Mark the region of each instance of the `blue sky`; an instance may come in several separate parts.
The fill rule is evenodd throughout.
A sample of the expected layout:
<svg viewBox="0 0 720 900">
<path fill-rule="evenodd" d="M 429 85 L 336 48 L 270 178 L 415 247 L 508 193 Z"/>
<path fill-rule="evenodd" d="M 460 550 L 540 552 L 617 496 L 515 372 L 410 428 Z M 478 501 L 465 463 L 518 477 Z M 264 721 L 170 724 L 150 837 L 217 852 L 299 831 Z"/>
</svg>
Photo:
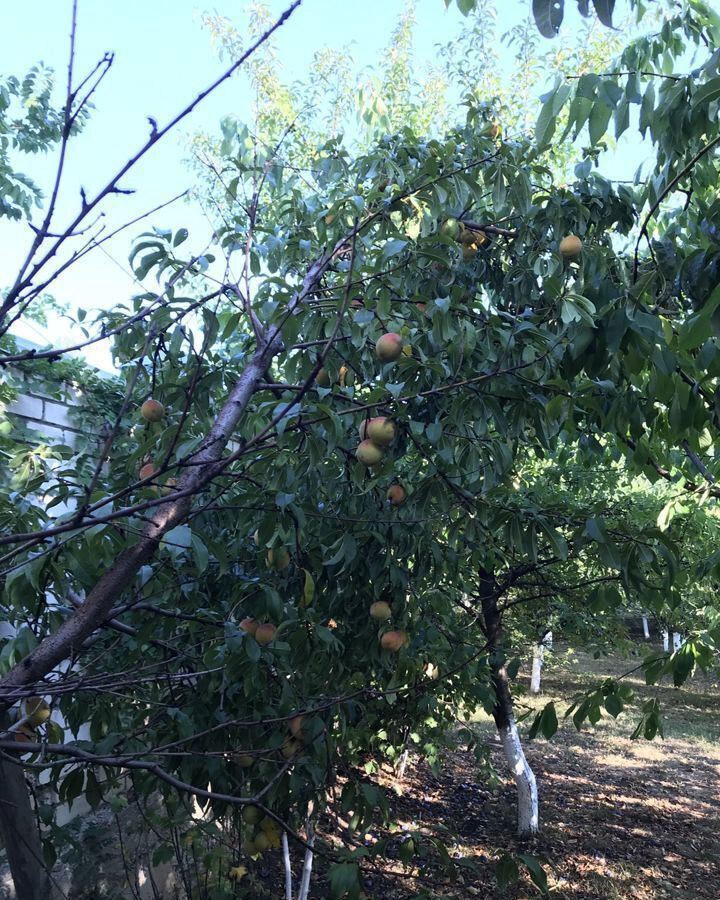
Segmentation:
<svg viewBox="0 0 720 900">
<path fill-rule="evenodd" d="M 84 72 L 107 50 L 115 51 L 115 64 L 96 97 L 96 107 L 86 131 L 73 143 L 66 174 L 66 188 L 58 208 L 58 224 L 77 211 L 79 184 L 91 194 L 148 137 L 147 116 L 153 116 L 162 124 L 224 69 L 199 21 L 203 11 L 212 11 L 241 20 L 245 4 L 240 0 L 149 0 L 80 0 L 76 72 Z M 376 58 L 404 5 L 404 0 L 368 0 L 364 3 L 348 3 L 337 0 L 305 0 L 278 37 L 283 65 L 290 76 L 299 77 L 305 72 L 313 51 L 327 44 L 354 42 L 357 57 Z M 167 199 L 190 185 L 191 177 L 183 161 L 183 136 L 198 130 L 217 131 L 220 118 L 230 112 L 242 119 L 248 115 L 249 99 L 242 78 L 235 78 L 212 95 L 185 121 L 179 133 L 165 137 L 127 178 L 123 186 L 137 190 L 133 197 L 113 197 L 106 206 L 108 225 L 118 224 Z M 66 73 L 71 0 L 27 0 L 21 5 L 0 3 L 0 32 L 2 36 L 1 73 L 21 74 L 39 59 L 54 68 L 60 80 Z M 56 297 L 72 305 L 104 306 L 128 296 L 136 287 L 127 271 L 129 241 L 135 228 L 107 246 L 108 254 L 95 250 L 82 265 L 74 266 L 55 288 Z M 446 14 L 441 0 L 421 0 L 419 5 L 418 56 L 429 59 L 435 42 L 449 36 L 461 18 L 455 9 Z M 8 283 L 32 236 L 28 226 L 0 220 L 0 286 Z M 210 228 L 196 209 L 173 207 L 153 217 L 152 222 L 162 228 L 187 224 L 199 245 L 205 240 Z M 42 156 L 23 162 L 23 168 L 43 186 L 48 186 L 54 173 L 53 158 Z M 270 0 L 271 10 L 280 12 L 287 4 L 281 0 Z"/>
<path fill-rule="evenodd" d="M 242 20 L 244 0 L 122 0 L 80 0 L 76 72 L 83 73 L 107 50 L 115 51 L 115 64 L 96 97 L 96 108 L 84 133 L 73 142 L 58 210 L 58 225 L 77 212 L 81 184 L 90 196 L 148 136 L 147 115 L 163 124 L 224 69 L 199 21 L 204 10 Z M 404 0 L 366 0 L 362 4 L 337 0 L 305 0 L 277 37 L 284 71 L 292 78 L 303 76 L 315 49 L 352 43 L 356 59 L 376 60 L 404 6 Z M 131 197 L 112 197 L 105 207 L 108 229 L 160 203 L 189 186 L 192 177 L 184 163 L 183 137 L 198 130 L 216 131 L 221 116 L 231 113 L 242 119 L 249 115 L 249 97 L 242 78 L 234 78 L 210 97 L 184 122 L 180 130 L 157 145 L 122 183 L 137 192 Z M 21 74 L 39 59 L 55 68 L 59 81 L 65 77 L 71 0 L 27 0 L 22 4 L 0 4 L 0 34 L 2 38 L 1 73 Z M 73 307 L 108 306 L 136 290 L 126 262 L 131 238 L 143 228 L 136 226 L 107 245 L 107 253 L 97 249 L 83 264 L 74 266 L 53 290 L 57 298 Z M 442 0 L 419 0 L 417 13 L 416 58 L 419 64 L 433 59 L 436 44 L 448 40 L 463 21 L 454 5 L 446 12 Z M 32 237 L 28 226 L 0 220 L 0 286 L 8 284 Z M 189 226 L 197 248 L 209 238 L 210 227 L 196 208 L 174 206 L 151 218 L 157 227 Z M 42 187 L 49 184 L 54 172 L 53 157 L 38 156 L 22 166 Z M 500 4 L 500 33 L 527 13 L 528 4 L 522 0 Z M 288 4 L 282 0 L 269 0 L 270 9 L 279 13 Z M 57 323 L 52 336 L 59 339 L 64 325 Z M 93 354 L 96 363 L 107 358 Z"/>
</svg>

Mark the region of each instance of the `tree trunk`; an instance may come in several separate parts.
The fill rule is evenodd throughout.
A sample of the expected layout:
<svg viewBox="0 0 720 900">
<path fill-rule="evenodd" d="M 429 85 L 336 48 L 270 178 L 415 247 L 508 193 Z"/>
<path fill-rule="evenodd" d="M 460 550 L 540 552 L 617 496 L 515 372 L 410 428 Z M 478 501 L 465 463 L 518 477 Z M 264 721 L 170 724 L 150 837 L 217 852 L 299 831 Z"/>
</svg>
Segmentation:
<svg viewBox="0 0 720 900">
<path fill-rule="evenodd" d="M 285 900 L 293 900 L 293 889 L 291 863 L 287 833 L 283 830 L 281 841 L 285 874 Z"/>
<path fill-rule="evenodd" d="M 308 900 L 313 863 L 314 852 L 309 848 L 306 851 L 303 866 L 300 886 L 298 894 L 298 900 Z M 306 839 L 308 844 L 312 847 L 315 839 L 314 829 L 311 820 L 308 818 L 306 825 Z"/>
<path fill-rule="evenodd" d="M 643 633 L 644 638 L 646 641 L 650 639 L 649 625 L 647 616 L 643 615 L 642 617 Z"/>
<path fill-rule="evenodd" d="M 497 654 L 502 640 L 502 631 L 497 602 L 497 593 L 495 579 L 490 573 L 480 572 L 480 594 L 496 699 L 493 711 L 493 715 L 505 757 L 517 787 L 517 813 L 518 833 L 519 837 L 528 837 L 539 832 L 539 809 L 536 779 L 523 751 L 514 715 L 509 681 L 504 663 L 500 662 Z"/>
<path fill-rule="evenodd" d="M 543 664 L 545 647 L 543 643 L 534 644 L 533 653 L 533 657 L 531 681 L 530 689 L 532 694 L 539 694 L 541 689 L 541 673 Z"/>
<path fill-rule="evenodd" d="M 673 651 L 676 651 L 680 649 L 682 645 L 682 638 L 681 634 L 677 632 L 673 632 Z"/>
<path fill-rule="evenodd" d="M 401 781 L 404 777 L 407 764 L 409 756 L 409 752 L 407 748 L 403 752 L 401 756 L 396 775 L 396 781 Z"/>
<path fill-rule="evenodd" d="M 548 630 L 540 641 L 533 647 L 533 661 L 530 689 L 532 694 L 539 694 L 541 689 L 541 675 L 544 662 L 544 657 L 546 648 L 551 650 L 553 641 L 553 634 L 551 630 Z"/>
<path fill-rule="evenodd" d="M 517 805 L 517 829 L 519 837 L 529 837 L 539 832 L 539 808 L 537 786 L 534 774 L 525 756 L 512 710 L 505 718 L 506 724 L 497 726 L 503 751 L 508 765 L 512 772 L 516 785 L 518 794 Z M 499 718 L 493 713 L 497 724 Z"/>
<path fill-rule="evenodd" d="M 53 633 L 46 636 L 31 652 L 0 679 L 0 710 L 9 708 L 22 694 L 21 688 L 45 677 L 61 662 L 80 652 L 86 639 L 105 623 L 110 611 L 133 581 L 140 568 L 152 560 L 166 533 L 186 520 L 191 511 L 194 497 L 203 491 L 219 472 L 218 464 L 228 443 L 237 431 L 237 427 L 273 358 L 284 348 L 279 328 L 272 326 L 258 340 L 257 349 L 243 370 L 202 443 L 189 459 L 175 489 L 176 499 L 171 495 L 167 501 L 154 508 L 138 540 L 131 546 L 121 552 L 88 593 L 82 606 Z M 288 306 L 289 312 L 294 312 L 313 290 L 348 239 L 346 234 L 311 265 Z M 372 214 L 354 229 L 355 234 L 374 219 Z"/>
<path fill-rule="evenodd" d="M 667 629 L 662 630 L 663 642 L 663 650 L 668 653 L 669 647 L 669 633 Z"/>
<path fill-rule="evenodd" d="M 0 831 L 18 900 L 48 900 L 51 896 L 50 883 L 34 813 L 22 766 L 0 758 Z M 4 730 L 8 724 L 8 717 L 0 714 L 0 729 Z"/>
</svg>

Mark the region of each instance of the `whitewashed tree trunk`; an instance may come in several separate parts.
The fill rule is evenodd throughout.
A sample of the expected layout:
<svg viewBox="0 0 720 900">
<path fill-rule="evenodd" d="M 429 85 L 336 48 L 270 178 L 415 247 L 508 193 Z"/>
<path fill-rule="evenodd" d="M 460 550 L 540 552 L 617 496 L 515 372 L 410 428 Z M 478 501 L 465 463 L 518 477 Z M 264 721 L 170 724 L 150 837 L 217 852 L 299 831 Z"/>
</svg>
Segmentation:
<svg viewBox="0 0 720 900">
<path fill-rule="evenodd" d="M 539 832 L 539 805 L 536 779 L 523 751 L 514 715 L 510 684 L 506 668 L 501 662 L 492 662 L 493 683 L 495 690 L 495 703 L 492 712 L 505 757 L 517 787 L 517 813 L 518 835 L 524 838 Z M 498 587 L 496 579 L 492 573 L 481 569 L 479 591 L 488 642 L 488 651 L 491 658 L 504 641 L 500 611 L 498 607 Z"/>
<path fill-rule="evenodd" d="M 522 837 L 527 837 L 537 833 L 539 829 L 539 810 L 537 784 L 534 774 L 525 756 L 514 717 L 511 711 L 509 718 L 509 723 L 498 730 L 505 757 L 515 780 L 518 794 L 517 811 L 518 835 Z"/>
<path fill-rule="evenodd" d="M 649 626 L 647 616 L 643 615 L 642 617 L 643 633 L 644 638 L 647 642 L 650 638 Z"/>
<path fill-rule="evenodd" d="M 401 756 L 399 764 L 397 769 L 396 780 L 400 781 L 403 779 L 408 761 L 409 753 L 407 747 L 403 752 Z"/>
<path fill-rule="evenodd" d="M 308 900 L 310 883 L 311 878 L 314 854 L 311 849 L 307 849 L 305 855 L 299 891 L 297 900 Z M 314 830 L 311 822 L 308 818 L 306 829 L 307 843 L 312 847 L 314 843 Z"/>
<path fill-rule="evenodd" d="M 541 675 L 544 658 L 545 645 L 542 642 L 535 645 L 533 649 L 533 658 L 530 690 L 532 694 L 539 694 L 541 687 Z"/>
<path fill-rule="evenodd" d="M 284 830 L 281 837 L 281 839 L 285 876 L 285 900 L 293 900 L 292 874 L 290 856 L 287 834 Z"/>
<path fill-rule="evenodd" d="M 676 651 L 680 649 L 682 645 L 682 638 L 681 634 L 677 632 L 673 632 L 673 651 Z"/>
<path fill-rule="evenodd" d="M 540 641 L 534 646 L 533 653 L 533 661 L 530 690 L 534 694 L 539 694 L 541 689 L 541 677 L 544 661 L 545 649 L 552 649 L 553 641 L 553 632 L 549 629 Z"/>
<path fill-rule="evenodd" d="M 665 628 L 662 632 L 663 640 L 663 649 L 666 653 L 669 649 L 669 632 Z"/>
</svg>

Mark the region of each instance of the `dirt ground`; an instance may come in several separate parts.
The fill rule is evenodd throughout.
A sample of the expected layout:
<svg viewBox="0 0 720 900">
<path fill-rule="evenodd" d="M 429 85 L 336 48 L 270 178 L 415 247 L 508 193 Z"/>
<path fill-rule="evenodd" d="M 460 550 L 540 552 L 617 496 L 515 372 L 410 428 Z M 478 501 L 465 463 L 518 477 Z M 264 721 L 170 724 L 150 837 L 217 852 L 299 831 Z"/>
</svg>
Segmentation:
<svg viewBox="0 0 720 900">
<path fill-rule="evenodd" d="M 462 869 L 458 881 L 451 885 L 426 868 L 426 886 L 436 883 L 429 896 L 450 898 L 528 898 L 540 895 L 527 878 L 503 891 L 495 883 L 494 870 L 499 851 L 524 852 L 544 858 L 552 896 L 572 900 L 649 900 L 653 898 L 719 899 L 720 895 L 720 685 L 700 675 L 679 690 L 669 686 L 647 688 L 641 680 L 631 680 L 638 696 L 635 712 L 643 699 L 659 695 L 665 716 L 665 740 L 632 741 L 628 738 L 636 720 L 632 708 L 616 721 L 609 718 L 578 733 L 570 721 L 561 719 L 560 731 L 552 741 L 537 740 L 527 745 L 527 755 L 538 779 L 542 836 L 522 844 L 512 837 L 515 828 L 514 785 L 505 779 L 493 790 L 478 782 L 472 754 L 458 750 L 449 754 L 437 778 L 420 758 L 413 758 L 399 787 L 389 772 L 377 777 L 388 789 L 391 807 L 402 828 L 429 835 L 458 835 L 449 852 Z M 553 698 L 561 714 L 572 695 L 601 676 L 627 670 L 627 662 L 598 661 L 573 656 L 546 674 L 541 698 L 520 697 L 519 703 L 539 708 Z M 375 876 L 365 880 L 365 895 L 373 900 L 397 900 L 419 896 L 422 883 L 409 876 L 423 872 L 397 863 L 395 877 Z M 493 747 L 493 764 L 504 774 L 503 762 L 489 719 L 480 719 L 475 726 Z M 319 882 L 314 896 L 327 896 Z"/>
<path fill-rule="evenodd" d="M 557 648 L 544 674 L 542 694 L 536 698 L 522 693 L 523 671 L 515 687 L 517 713 L 531 712 L 520 731 L 524 736 L 535 712 L 554 699 L 561 727 L 552 741 L 525 742 L 527 756 L 537 778 L 540 801 L 541 835 L 524 843 L 515 838 L 515 787 L 507 775 L 492 721 L 482 714 L 471 725 L 491 751 L 493 765 L 501 777 L 494 787 L 482 781 L 472 752 L 460 749 L 448 753 L 437 776 L 419 756 L 412 756 L 401 783 L 388 766 L 369 779 L 384 787 L 393 818 L 401 830 L 394 833 L 393 847 L 399 846 L 403 832 L 414 833 L 427 848 L 433 837 L 441 839 L 457 867 L 457 879 L 452 883 L 423 852 L 410 864 L 384 859 L 381 867 L 364 877 L 365 900 L 410 900 L 421 897 L 436 900 L 527 900 L 541 896 L 526 874 L 512 887 L 500 889 L 494 872 L 501 853 L 526 853 L 542 859 L 552 897 L 573 900 L 720 900 L 720 684 L 717 679 L 698 674 L 679 690 L 668 684 L 648 687 L 637 675 L 624 679 L 636 691 L 636 700 L 615 720 L 606 715 L 595 727 L 585 725 L 579 733 L 563 715 L 577 693 L 592 688 L 605 677 L 621 675 L 640 660 L 594 659 Z M 654 697 L 660 699 L 665 737 L 652 742 L 629 739 L 644 701 Z M 270 853 L 256 874 L 256 896 L 277 898 L 282 876 L 280 854 Z M 311 897 L 331 897 L 322 860 L 317 857 Z M 389 834 L 374 825 L 366 834 L 368 843 Z M 321 834 L 333 844 L 330 822 Z"/>
</svg>

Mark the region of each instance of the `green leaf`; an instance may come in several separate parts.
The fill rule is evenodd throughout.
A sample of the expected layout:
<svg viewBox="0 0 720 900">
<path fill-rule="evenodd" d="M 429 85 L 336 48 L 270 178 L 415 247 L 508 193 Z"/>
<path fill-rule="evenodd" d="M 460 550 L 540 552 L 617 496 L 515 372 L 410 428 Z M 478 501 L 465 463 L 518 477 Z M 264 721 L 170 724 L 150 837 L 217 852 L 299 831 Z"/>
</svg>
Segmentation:
<svg viewBox="0 0 720 900">
<path fill-rule="evenodd" d="M 564 0 L 533 0 L 532 7 L 533 15 L 539 31 L 545 38 L 554 38 L 557 34 L 563 19 L 564 11 Z"/>
<path fill-rule="evenodd" d="M 535 717 L 528 733 L 528 739 L 533 741 L 539 733 L 548 740 L 556 733 L 558 726 L 557 716 L 553 702 L 549 702 Z"/>
<path fill-rule="evenodd" d="M 359 878 L 360 872 L 358 865 L 350 863 L 338 863 L 331 866 L 328 873 L 330 882 L 331 896 L 334 900 L 342 900 L 342 898 L 347 898 L 347 900 L 357 900 L 360 896 L 361 887 Z"/>
<path fill-rule="evenodd" d="M 716 77 L 697 88 L 693 94 L 691 100 L 693 106 L 697 107 L 704 104 L 708 104 L 720 98 L 720 77 Z"/>
<path fill-rule="evenodd" d="M 198 573 L 203 573 L 207 568 L 209 560 L 209 556 L 207 548 L 202 540 L 194 533 L 191 536 L 191 545 L 193 557 Z"/>
<path fill-rule="evenodd" d="M 585 532 L 589 538 L 598 543 L 606 543 L 608 539 L 604 526 L 601 520 L 593 518 L 586 521 L 585 528 Z"/>
<path fill-rule="evenodd" d="M 606 132 L 612 113 L 612 109 L 604 101 L 598 101 L 594 103 L 589 119 L 589 134 L 591 145 L 597 144 Z"/>
<path fill-rule="evenodd" d="M 312 603 L 315 595 L 315 583 L 311 574 L 307 569 L 303 569 L 304 575 L 304 581 L 303 596 L 301 602 L 301 607 L 306 607 Z"/>
<path fill-rule="evenodd" d="M 612 19 L 613 12 L 614 10 L 615 0 L 592 0 L 595 11 L 601 23 L 610 28 L 613 28 Z"/>
<path fill-rule="evenodd" d="M 571 85 L 563 83 L 559 85 L 544 98 L 544 103 L 536 124 L 536 139 L 540 150 L 549 144 L 554 134 L 557 122 L 557 117 L 571 93 Z"/>
<path fill-rule="evenodd" d="M 511 855 L 507 853 L 503 853 L 496 864 L 495 869 L 495 875 L 499 888 L 505 888 L 516 883 L 519 877 L 519 870 L 515 861 Z"/>
<path fill-rule="evenodd" d="M 516 857 L 523 862 L 527 869 L 533 882 L 545 896 L 549 895 L 547 876 L 539 860 L 534 856 L 521 853 Z"/>
</svg>

